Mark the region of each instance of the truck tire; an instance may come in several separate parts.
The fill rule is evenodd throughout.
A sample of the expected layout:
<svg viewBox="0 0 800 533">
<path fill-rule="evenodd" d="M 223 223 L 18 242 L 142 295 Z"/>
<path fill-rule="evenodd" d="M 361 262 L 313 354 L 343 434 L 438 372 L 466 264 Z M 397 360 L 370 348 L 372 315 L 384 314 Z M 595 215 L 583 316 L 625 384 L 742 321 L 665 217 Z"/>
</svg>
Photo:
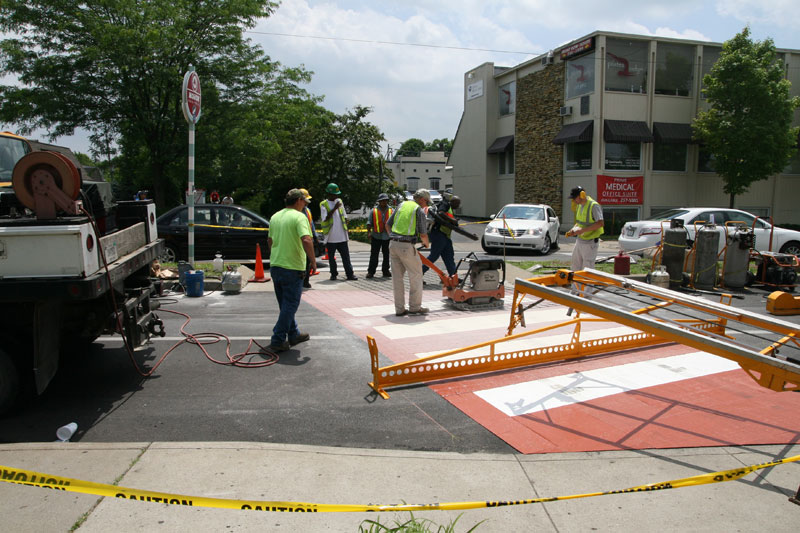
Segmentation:
<svg viewBox="0 0 800 533">
<path fill-rule="evenodd" d="M 7 353 L 0 349 L 0 417 L 9 412 L 16 402 L 20 392 L 20 378 L 18 370 L 11 358 Z"/>
</svg>

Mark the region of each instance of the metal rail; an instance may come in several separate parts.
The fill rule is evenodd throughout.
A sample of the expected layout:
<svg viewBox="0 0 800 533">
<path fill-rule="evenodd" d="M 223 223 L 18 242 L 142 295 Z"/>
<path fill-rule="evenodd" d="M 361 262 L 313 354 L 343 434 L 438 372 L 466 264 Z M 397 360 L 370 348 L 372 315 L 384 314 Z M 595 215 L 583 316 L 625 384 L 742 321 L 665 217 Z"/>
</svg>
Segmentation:
<svg viewBox="0 0 800 533">
<path fill-rule="evenodd" d="M 384 398 L 388 398 L 387 388 L 469 376 L 558 361 L 563 361 L 667 343 L 678 343 L 736 361 L 758 384 L 776 391 L 800 390 L 800 361 L 782 356 L 785 348 L 797 349 L 800 358 L 800 332 L 794 324 L 681 293 L 593 270 L 577 271 L 560 270 L 551 275 L 516 281 L 514 297 L 507 335 L 502 338 L 401 363 L 380 367 L 378 361 L 379 350 L 374 338 L 368 335 L 373 380 L 369 385 Z M 523 299 L 528 295 L 543 300 L 554 302 L 578 311 L 576 317 L 528 332 L 513 334 L 515 327 L 525 325 Z M 573 285 L 582 287 L 585 294 L 591 287 L 595 293 L 610 290 L 621 291 L 659 300 L 638 309 L 617 308 L 598 298 L 587 298 L 567 290 Z M 534 336 L 561 328 L 572 328 L 570 342 L 554 345 L 533 345 L 529 348 L 504 351 L 498 348 L 502 343 Z M 731 322 L 781 337 L 759 350 L 751 347 L 725 334 Z M 600 339 L 581 339 L 582 323 L 613 322 L 639 331 Z M 654 316 L 657 311 L 674 312 L 689 318 L 670 319 Z M 749 334 L 754 340 L 763 338 Z M 594 316 L 584 318 L 583 313 Z"/>
</svg>

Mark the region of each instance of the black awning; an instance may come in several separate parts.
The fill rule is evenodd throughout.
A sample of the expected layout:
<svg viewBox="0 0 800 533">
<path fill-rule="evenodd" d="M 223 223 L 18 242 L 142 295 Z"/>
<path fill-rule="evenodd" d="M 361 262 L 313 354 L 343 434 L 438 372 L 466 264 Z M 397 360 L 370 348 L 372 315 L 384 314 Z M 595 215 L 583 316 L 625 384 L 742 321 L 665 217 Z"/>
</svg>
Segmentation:
<svg viewBox="0 0 800 533">
<path fill-rule="evenodd" d="M 560 144 L 580 142 L 591 142 L 593 138 L 593 119 L 581 122 L 565 125 L 553 140 L 553 144 Z"/>
<path fill-rule="evenodd" d="M 498 137 L 488 149 L 487 152 L 488 154 L 501 153 L 507 151 L 508 147 L 514 143 L 514 135 Z"/>
<path fill-rule="evenodd" d="M 692 139 L 692 128 L 690 124 L 653 122 L 653 135 L 656 142 L 670 144 L 690 144 L 694 142 Z"/>
<path fill-rule="evenodd" d="M 644 142 L 652 143 L 654 139 L 646 123 L 639 121 L 609 120 L 607 118 L 604 122 L 604 139 L 606 142 L 619 143 Z"/>
</svg>

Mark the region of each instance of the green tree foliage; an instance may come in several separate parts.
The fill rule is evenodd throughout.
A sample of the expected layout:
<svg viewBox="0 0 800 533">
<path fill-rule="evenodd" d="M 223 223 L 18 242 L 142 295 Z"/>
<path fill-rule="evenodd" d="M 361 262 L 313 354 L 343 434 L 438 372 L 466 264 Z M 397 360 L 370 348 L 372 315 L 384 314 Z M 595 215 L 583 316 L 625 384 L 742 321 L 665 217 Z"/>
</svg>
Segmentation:
<svg viewBox="0 0 800 533">
<path fill-rule="evenodd" d="M 396 152 L 395 157 L 404 156 L 414 157 L 419 156 L 422 151 L 425 150 L 425 144 L 422 140 L 415 138 L 411 138 L 402 143 L 400 147 Z"/>
<path fill-rule="evenodd" d="M 791 128 L 794 109 L 800 106 L 800 98 L 790 96 L 790 82 L 786 80 L 782 62 L 778 61 L 772 39 L 754 43 L 750 38 L 749 27 L 723 44 L 721 55 L 709 74 L 704 77 L 705 94 L 711 107 L 708 111 L 700 112 L 694 123 L 695 135 L 705 143 L 708 150 L 713 156 L 716 171 L 724 180 L 724 192 L 730 195 L 730 207 L 734 207 L 735 197 L 747 191 L 751 183 L 765 179 L 783 170 L 796 150 L 798 128 Z"/>
<path fill-rule="evenodd" d="M 151 184 L 159 203 L 183 188 L 177 185 L 178 168 L 185 167 L 186 124 L 182 117 L 180 88 L 184 71 L 194 64 L 202 83 L 204 103 L 233 102 L 246 100 L 260 94 L 279 73 L 279 65 L 270 62 L 263 52 L 243 38 L 242 31 L 273 12 L 277 4 L 266 0 L 177 0 L 170 2 L 145 2 L 133 0 L 88 0 L 80 3 L 67 0 L 4 0 L 0 6 L 0 29 L 11 36 L 0 42 L 0 74 L 16 75 L 22 85 L 0 85 L 0 121 L 22 125 L 24 133 L 42 127 L 54 137 L 73 133 L 76 128 L 84 128 L 96 135 L 114 136 L 124 155 L 124 167 L 146 185 Z"/>
<path fill-rule="evenodd" d="M 446 138 L 436 139 L 430 142 L 425 144 L 425 151 L 443 151 L 448 158 L 452 150 L 453 145 L 453 141 Z"/>
</svg>

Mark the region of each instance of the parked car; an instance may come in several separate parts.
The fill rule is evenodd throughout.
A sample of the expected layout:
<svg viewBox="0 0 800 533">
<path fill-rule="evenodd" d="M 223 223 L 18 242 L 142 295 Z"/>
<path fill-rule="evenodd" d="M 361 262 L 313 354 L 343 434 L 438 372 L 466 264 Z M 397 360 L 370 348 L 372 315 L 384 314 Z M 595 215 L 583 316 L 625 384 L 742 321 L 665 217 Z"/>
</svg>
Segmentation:
<svg viewBox="0 0 800 533">
<path fill-rule="evenodd" d="M 431 198 L 431 202 L 434 206 L 435 205 L 442 201 L 443 198 L 441 193 L 439 191 L 435 190 L 429 190 L 429 191 Z"/>
<path fill-rule="evenodd" d="M 255 260 L 256 244 L 260 244 L 262 259 L 269 258 L 268 231 L 263 230 L 269 227 L 269 222 L 261 216 L 238 205 L 200 204 L 195 206 L 194 212 L 195 230 L 195 259 L 205 260 L 214 258 L 216 253 L 221 253 L 224 259 Z M 171 262 L 188 259 L 188 206 L 182 205 L 170 210 L 157 219 L 158 236 L 165 240 L 166 248 L 161 260 Z M 207 225 L 220 227 L 205 227 Z"/>
<path fill-rule="evenodd" d="M 551 249 L 558 247 L 559 227 L 559 220 L 555 212 L 549 205 L 539 204 L 508 204 L 501 209 L 499 213 L 490 217 L 492 221 L 488 223 L 481 241 L 483 249 L 488 253 L 496 253 L 504 247 L 508 249 L 523 249 L 536 250 L 543 254 L 549 253 Z"/>
<path fill-rule="evenodd" d="M 713 222 L 718 226 L 720 235 L 719 252 L 725 245 L 724 227 L 726 222 L 741 222 L 754 229 L 756 250 L 767 252 L 770 248 L 770 233 L 772 233 L 772 251 L 800 255 L 800 232 L 773 226 L 766 220 L 758 219 L 752 214 L 736 209 L 698 207 L 696 208 L 681 208 L 671 209 L 652 217 L 648 220 L 629 222 L 624 225 L 618 240 L 621 249 L 628 253 L 632 252 L 641 255 L 643 249 L 659 245 L 662 233 L 662 224 L 665 231 L 670 226 L 669 221 L 676 218 L 682 220 L 686 229 L 688 244 L 691 245 L 695 237 L 695 222 L 698 228 L 702 226 L 701 222 Z"/>
</svg>

